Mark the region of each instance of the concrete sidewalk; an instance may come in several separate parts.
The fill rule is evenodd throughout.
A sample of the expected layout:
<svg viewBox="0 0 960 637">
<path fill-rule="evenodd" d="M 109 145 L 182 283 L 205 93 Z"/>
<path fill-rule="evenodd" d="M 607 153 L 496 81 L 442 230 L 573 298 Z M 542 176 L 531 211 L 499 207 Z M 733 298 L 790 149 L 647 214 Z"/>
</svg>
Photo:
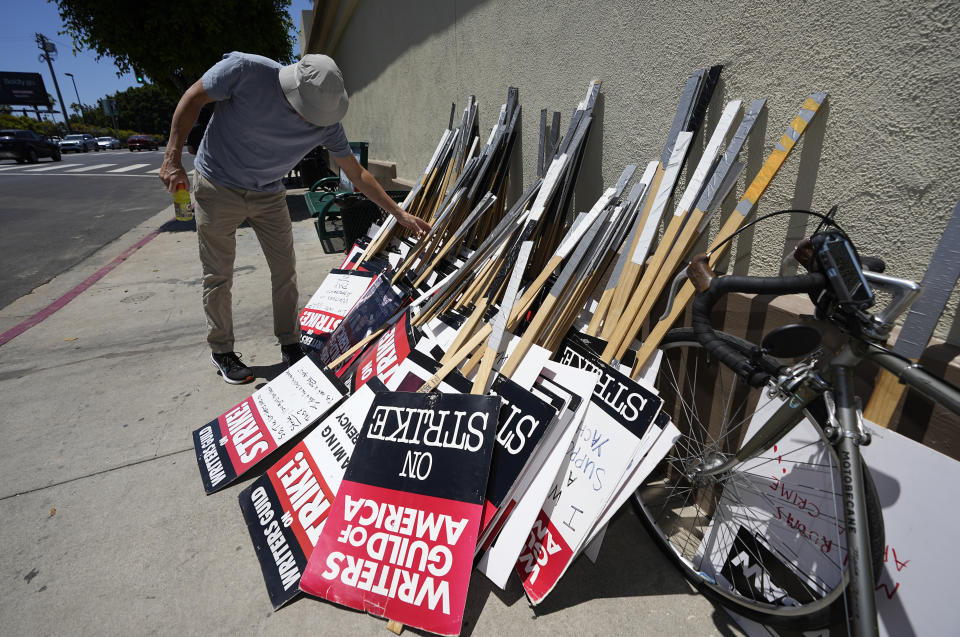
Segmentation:
<svg viewBox="0 0 960 637">
<path fill-rule="evenodd" d="M 205 497 L 193 452 L 191 432 L 235 404 L 282 370 L 272 331 L 268 270 L 251 228 L 240 229 L 233 303 L 237 346 L 257 375 L 256 383 L 234 387 L 221 381 L 210 362 L 200 301 L 200 273 L 194 230 L 172 224 L 52 316 L 0 347 L 0 430 L 4 434 L 0 452 L 0 576 L 5 581 L 0 599 L 0 632 L 7 635 L 161 635 L 262 634 L 385 635 L 384 620 L 304 597 L 274 614 L 236 498 L 248 479 L 214 495 Z M 693 592 L 650 541 L 633 512 L 624 509 L 612 523 L 596 566 L 581 557 L 543 605 L 529 608 L 516 577 L 504 593 L 475 572 L 466 609 L 463 635 L 740 634 L 724 613 Z M 66 273 L 0 311 L 0 333 L 33 315 L 173 217 L 170 207 Z M 323 254 L 310 220 L 293 215 L 302 305 L 343 256 Z"/>
</svg>

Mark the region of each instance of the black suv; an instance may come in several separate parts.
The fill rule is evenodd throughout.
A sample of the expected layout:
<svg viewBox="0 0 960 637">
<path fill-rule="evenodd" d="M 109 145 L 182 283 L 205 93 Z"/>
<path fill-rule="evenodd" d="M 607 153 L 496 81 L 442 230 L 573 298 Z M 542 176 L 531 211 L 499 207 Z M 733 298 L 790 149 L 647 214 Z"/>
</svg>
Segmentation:
<svg viewBox="0 0 960 637">
<path fill-rule="evenodd" d="M 33 131 L 10 129 L 8 130 L 0 130 L 0 159 L 16 159 L 17 163 L 37 163 L 40 157 L 49 157 L 54 161 L 61 161 L 61 154 L 58 144 L 48 136 L 38 134 Z"/>
</svg>

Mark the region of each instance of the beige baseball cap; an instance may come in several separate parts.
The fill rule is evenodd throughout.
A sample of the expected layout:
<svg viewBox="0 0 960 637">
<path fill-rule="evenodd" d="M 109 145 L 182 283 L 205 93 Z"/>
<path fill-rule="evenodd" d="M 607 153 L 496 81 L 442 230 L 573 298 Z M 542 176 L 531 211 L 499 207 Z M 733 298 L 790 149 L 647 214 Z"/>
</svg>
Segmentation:
<svg viewBox="0 0 960 637">
<path fill-rule="evenodd" d="M 323 54 L 308 54 L 296 63 L 282 67 L 279 72 L 280 85 L 287 99 L 296 111 L 309 122 L 319 126 L 328 126 L 339 122 L 346 114 L 349 101 L 344 86 L 342 74 L 334 60 Z"/>
</svg>

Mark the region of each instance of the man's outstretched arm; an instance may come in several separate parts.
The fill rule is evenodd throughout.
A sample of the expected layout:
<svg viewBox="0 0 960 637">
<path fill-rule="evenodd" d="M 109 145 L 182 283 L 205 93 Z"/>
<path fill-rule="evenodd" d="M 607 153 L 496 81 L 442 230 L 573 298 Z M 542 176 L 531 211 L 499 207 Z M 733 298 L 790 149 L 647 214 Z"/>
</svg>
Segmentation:
<svg viewBox="0 0 960 637">
<path fill-rule="evenodd" d="M 425 221 L 401 209 L 398 205 L 383 189 L 371 174 L 361 166 L 354 155 L 350 154 L 345 157 L 334 157 L 335 161 L 354 186 L 369 199 L 396 218 L 398 223 L 414 232 L 417 237 L 431 231 L 431 226 Z"/>
<path fill-rule="evenodd" d="M 202 107 L 206 104 L 214 101 L 203 89 L 202 83 L 199 79 L 183 94 L 175 110 L 172 120 L 169 136 L 159 174 L 169 192 L 175 193 L 177 184 L 182 183 L 189 189 L 189 180 L 182 164 L 182 149 L 189 133 L 195 122 Z"/>
</svg>

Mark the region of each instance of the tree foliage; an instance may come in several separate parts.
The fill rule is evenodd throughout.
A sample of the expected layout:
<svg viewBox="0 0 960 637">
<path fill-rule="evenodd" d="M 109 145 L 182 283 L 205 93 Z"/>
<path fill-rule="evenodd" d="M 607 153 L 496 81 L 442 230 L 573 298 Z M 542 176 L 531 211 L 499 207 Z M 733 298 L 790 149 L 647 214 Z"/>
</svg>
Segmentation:
<svg viewBox="0 0 960 637">
<path fill-rule="evenodd" d="M 174 2 L 154 0 L 47 0 L 56 2 L 68 36 L 72 38 L 75 50 L 89 49 L 97 53 L 98 58 L 111 58 L 121 72 L 140 70 L 154 83 L 177 97 L 226 53 L 235 50 L 258 54 L 285 63 L 292 61 L 293 42 L 289 34 L 292 23 L 287 10 L 291 0 L 178 0 Z"/>
<path fill-rule="evenodd" d="M 164 142 L 169 131 L 169 127 L 178 98 L 151 83 L 143 86 L 131 87 L 112 96 L 117 102 L 118 114 L 116 122 L 120 138 L 124 140 L 131 134 L 149 134 Z M 76 104 L 70 104 L 70 121 L 73 132 L 88 132 L 97 136 L 114 134 L 114 125 L 113 118 L 105 115 L 100 105 L 81 104 L 82 117 L 76 114 Z M 3 128 L 23 128 L 46 134 L 63 136 L 66 132 L 66 128 L 59 116 L 53 121 L 38 121 L 34 117 L 24 116 L 19 117 L 8 114 L 9 119 L 3 119 Z"/>
<path fill-rule="evenodd" d="M 143 86 L 131 87 L 112 96 L 117 102 L 118 111 L 117 124 L 119 128 L 160 136 L 166 136 L 178 99 L 154 84 L 148 84 Z M 83 113 L 82 121 L 95 127 L 112 128 L 113 124 L 112 118 L 105 115 L 100 105 L 81 105 Z M 80 118 L 71 116 L 71 125 L 75 124 Z"/>
</svg>

